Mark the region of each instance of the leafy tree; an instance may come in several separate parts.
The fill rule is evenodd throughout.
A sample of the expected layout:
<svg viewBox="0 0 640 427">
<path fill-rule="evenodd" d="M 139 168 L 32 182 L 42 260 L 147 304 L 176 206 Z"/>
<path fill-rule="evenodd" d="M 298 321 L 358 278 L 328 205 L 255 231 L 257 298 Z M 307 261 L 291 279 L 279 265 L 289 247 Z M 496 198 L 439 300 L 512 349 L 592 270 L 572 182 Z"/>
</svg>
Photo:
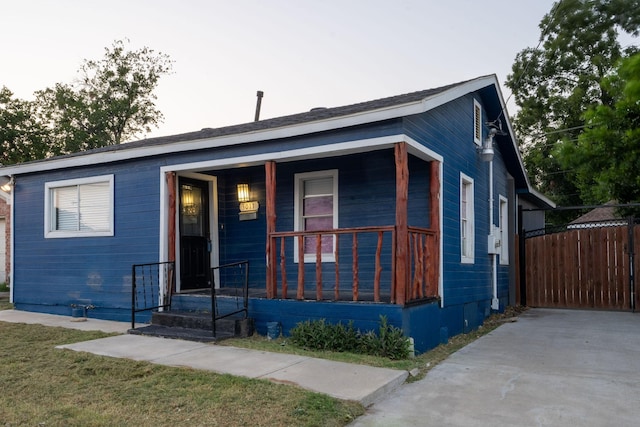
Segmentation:
<svg viewBox="0 0 640 427">
<path fill-rule="evenodd" d="M 7 87 L 1 87 L 0 92 L 0 164 L 7 165 L 46 157 L 49 155 L 50 137 L 49 131 L 39 122 L 34 104 L 13 97 L 13 93 Z"/>
<path fill-rule="evenodd" d="M 602 104 L 589 109 L 584 115 L 587 127 L 579 137 L 577 144 L 563 144 L 557 151 L 557 156 L 563 167 L 574 169 L 578 188 L 588 203 L 600 203 L 613 199 L 620 203 L 640 202 L 640 126 L 640 54 L 636 54 L 622 62 L 617 73 L 604 80 L 603 84 L 616 100 L 612 106 Z"/>
<path fill-rule="evenodd" d="M 153 92 L 161 76 L 171 71 L 172 63 L 168 56 L 145 47 L 135 51 L 128 50 L 125 41 L 113 42 L 111 49 L 107 48 L 102 60 L 85 60 L 79 71 L 80 76 L 76 84 L 59 84 L 36 93 L 36 101 L 43 121 L 52 129 L 55 140 L 52 150 L 55 154 L 63 154 L 105 146 L 119 144 L 133 138 L 140 133 L 148 132 L 163 120 L 163 115 L 154 105 L 156 97 Z"/>
<path fill-rule="evenodd" d="M 36 92 L 36 99 L 32 102 L 15 99 L 10 90 L 4 87 L 0 91 L 0 142 L 1 146 L 0 163 L 7 165 L 116 144 L 135 138 L 138 134 L 147 132 L 163 120 L 163 115 L 155 106 L 156 97 L 154 91 L 161 76 L 171 72 L 172 62 L 167 55 L 155 52 L 147 47 L 134 51 L 126 49 L 128 41 L 114 41 L 101 60 L 85 60 L 79 71 L 79 79 L 73 84 L 58 83 L 53 87 Z"/>
<path fill-rule="evenodd" d="M 613 106 L 614 98 L 604 80 L 614 72 L 619 60 L 633 54 L 637 49 L 633 47 L 623 48 L 619 41 L 619 33 L 625 33 L 637 36 L 640 28 L 640 0 L 562 0 L 555 3 L 549 13 L 544 16 L 539 26 L 541 30 L 540 44 L 535 48 L 526 48 L 517 55 L 506 84 L 513 93 L 517 104 L 520 108 L 514 120 L 514 125 L 522 143 L 524 161 L 534 184 L 560 205 L 580 205 L 583 200 L 575 181 L 576 171 L 565 169 L 554 154 L 558 145 L 575 144 L 585 125 L 584 111 L 598 105 Z"/>
</svg>

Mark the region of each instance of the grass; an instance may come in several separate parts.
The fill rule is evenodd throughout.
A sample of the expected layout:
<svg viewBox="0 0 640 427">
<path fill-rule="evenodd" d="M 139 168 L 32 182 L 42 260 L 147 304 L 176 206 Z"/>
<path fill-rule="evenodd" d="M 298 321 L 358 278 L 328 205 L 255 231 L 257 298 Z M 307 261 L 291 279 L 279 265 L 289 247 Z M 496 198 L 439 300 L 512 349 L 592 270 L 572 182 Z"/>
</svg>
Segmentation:
<svg viewBox="0 0 640 427">
<path fill-rule="evenodd" d="M 0 282 L 0 292 L 8 292 L 10 291 L 9 287 L 6 283 L 2 282 L 1 284 Z"/>
<path fill-rule="evenodd" d="M 56 345 L 99 338 L 109 335 L 101 332 L 88 332 L 40 326 L 0 322 L 0 382 L 2 389 L 0 408 L 0 425 L 6 427 L 26 425 L 59 426 L 168 426 L 189 424 L 215 426 L 344 426 L 363 413 L 365 408 L 355 402 L 346 402 L 291 386 L 183 368 L 165 367 L 148 363 L 55 349 Z M 489 317 L 481 328 L 468 334 L 452 337 L 449 342 L 412 359 L 396 361 L 377 357 L 356 354 L 309 351 L 291 346 L 285 339 L 269 340 L 261 336 L 223 341 L 225 345 L 277 352 L 282 352 L 360 364 L 412 371 L 411 381 L 423 378 L 429 370 L 453 353 L 521 312 L 521 308 L 510 308 L 506 313 Z M 0 309 L 12 308 L 8 302 L 0 301 Z"/>
<path fill-rule="evenodd" d="M 99 332 L 88 332 L 34 325 L 14 324 L 0 322 L 0 335 L 2 339 L 0 350 L 0 381 L 2 388 L 0 407 L 0 425 L 5 427 L 20 426 L 168 426 L 188 424 L 214 426 L 269 426 L 284 425 L 307 426 L 344 426 L 363 412 L 362 406 L 353 402 L 346 402 L 286 385 L 275 384 L 265 380 L 255 380 L 188 369 L 168 367 L 122 359 L 110 358 L 67 350 L 54 349 L 56 345 L 99 338 L 109 335 Z"/>
<path fill-rule="evenodd" d="M 263 336 L 257 335 L 242 339 L 232 339 L 223 341 L 219 344 L 265 351 L 287 353 L 311 357 L 321 358 L 349 363 L 363 364 L 378 367 L 406 370 L 412 373 L 408 381 L 410 382 L 418 380 L 424 377 L 428 371 L 449 356 L 478 338 L 490 332 L 500 325 L 524 311 L 524 307 L 509 307 L 504 313 L 492 315 L 485 320 L 483 326 L 467 334 L 461 334 L 450 338 L 447 344 L 443 344 L 414 358 L 402 360 L 393 360 L 386 358 L 344 352 L 342 353 L 327 351 L 311 351 L 289 344 L 286 338 L 281 338 L 274 340 L 270 340 Z"/>
</svg>

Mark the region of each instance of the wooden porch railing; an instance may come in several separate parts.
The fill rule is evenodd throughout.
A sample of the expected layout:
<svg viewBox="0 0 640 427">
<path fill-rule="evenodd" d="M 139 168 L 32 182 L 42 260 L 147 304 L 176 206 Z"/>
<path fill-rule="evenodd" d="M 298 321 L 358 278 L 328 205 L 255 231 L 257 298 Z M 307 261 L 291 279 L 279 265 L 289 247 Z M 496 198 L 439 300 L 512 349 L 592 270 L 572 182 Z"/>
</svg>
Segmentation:
<svg viewBox="0 0 640 427">
<path fill-rule="evenodd" d="M 415 300 L 434 297 L 438 297 L 439 271 L 440 260 L 439 257 L 439 249 L 438 234 L 433 230 L 415 227 L 408 227 L 409 235 L 409 246 L 411 279 L 409 296 L 408 300 Z"/>
<path fill-rule="evenodd" d="M 367 298 L 379 303 L 383 298 L 395 304 L 399 285 L 396 279 L 396 226 L 383 226 L 381 227 L 362 227 L 314 231 L 284 232 L 274 232 L 269 235 L 269 250 L 273 252 L 267 254 L 271 268 L 268 272 L 270 276 L 271 289 L 266 289 L 270 298 L 289 298 L 290 282 L 295 282 L 295 299 L 305 299 L 305 291 L 314 294 L 313 289 L 307 289 L 309 284 L 308 275 L 315 278 L 311 282 L 315 287 L 315 300 L 331 299 L 336 300 L 344 299 L 348 291 L 344 289 L 345 279 L 340 274 L 350 270 L 351 276 L 348 280 L 351 295 L 346 297 L 354 301 L 362 301 L 361 291 L 373 295 Z M 408 252 L 409 256 L 408 265 L 405 269 L 408 273 L 407 281 L 399 286 L 404 286 L 405 301 L 398 303 L 438 296 L 439 261 L 437 235 L 434 231 L 415 227 L 409 227 Z M 331 237 L 333 241 L 333 254 L 322 253 L 322 237 Z M 315 254 L 305 253 L 305 242 L 306 238 L 315 238 Z M 333 293 L 324 294 L 323 285 L 329 281 L 333 287 Z M 340 250 L 350 246 L 351 254 L 341 254 Z M 331 262 L 323 261 L 323 257 L 333 256 Z M 350 269 L 341 264 L 351 261 Z M 385 267 L 388 273 L 383 278 Z M 293 254 L 295 245 L 298 253 Z M 367 270 L 364 278 L 363 268 Z M 388 287 L 383 288 L 383 281 Z M 311 256 L 315 261 L 309 262 Z M 335 264 L 331 270 L 330 264 Z"/>
</svg>

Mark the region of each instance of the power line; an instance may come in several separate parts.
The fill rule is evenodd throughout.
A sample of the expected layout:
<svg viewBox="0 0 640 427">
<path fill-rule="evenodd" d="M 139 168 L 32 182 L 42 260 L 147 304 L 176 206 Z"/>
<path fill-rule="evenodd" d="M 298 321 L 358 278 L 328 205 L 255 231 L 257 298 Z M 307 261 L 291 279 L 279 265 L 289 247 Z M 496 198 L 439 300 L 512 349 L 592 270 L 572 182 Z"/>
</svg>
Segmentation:
<svg viewBox="0 0 640 427">
<path fill-rule="evenodd" d="M 550 12 L 550 18 L 547 25 L 543 30 L 541 34 L 537 45 L 535 49 L 537 51 L 542 43 L 551 23 L 555 17 L 555 15 L 559 7 L 563 0 L 558 0 L 554 5 L 554 6 Z M 523 77 L 527 72 L 530 65 L 532 61 L 528 61 L 525 65 L 525 67 L 516 82 L 516 85 L 518 85 Z M 501 110 L 496 120 L 496 121 L 500 119 L 500 117 L 504 115 L 505 108 L 508 103 L 513 95 L 513 90 L 505 102 L 505 106 Z"/>
</svg>

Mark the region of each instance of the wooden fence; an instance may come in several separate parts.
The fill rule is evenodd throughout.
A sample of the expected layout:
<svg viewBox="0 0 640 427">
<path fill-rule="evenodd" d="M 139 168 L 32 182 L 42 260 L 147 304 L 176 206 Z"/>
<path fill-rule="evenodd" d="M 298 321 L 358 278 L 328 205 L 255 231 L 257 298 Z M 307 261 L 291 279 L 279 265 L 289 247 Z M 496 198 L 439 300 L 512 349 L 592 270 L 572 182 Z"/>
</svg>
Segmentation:
<svg viewBox="0 0 640 427">
<path fill-rule="evenodd" d="M 530 237 L 525 240 L 526 302 L 530 307 L 585 308 L 619 310 L 631 310 L 638 306 L 638 292 L 634 292 L 634 280 L 639 271 L 638 263 L 634 263 L 633 254 L 640 251 L 640 226 L 634 226 L 631 234 L 627 225 L 617 225 L 592 228 L 578 228 L 556 233 Z M 629 244 L 630 241 L 635 243 L 632 249 Z"/>
</svg>

